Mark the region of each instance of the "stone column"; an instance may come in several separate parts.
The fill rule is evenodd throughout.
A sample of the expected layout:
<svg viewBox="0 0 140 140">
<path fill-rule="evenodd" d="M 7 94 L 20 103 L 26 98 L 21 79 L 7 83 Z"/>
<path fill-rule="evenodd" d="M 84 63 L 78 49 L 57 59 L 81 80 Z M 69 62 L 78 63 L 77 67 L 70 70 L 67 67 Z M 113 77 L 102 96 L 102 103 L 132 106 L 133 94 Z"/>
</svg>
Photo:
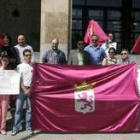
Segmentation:
<svg viewBox="0 0 140 140">
<path fill-rule="evenodd" d="M 71 7 L 72 0 L 41 0 L 41 30 L 40 47 L 40 60 L 45 51 L 51 48 L 51 42 L 53 38 L 58 38 L 60 42 L 59 45 L 59 49 L 60 49 L 65 52 L 66 56 L 67 56 L 68 49 L 70 46 L 71 36 L 70 38 L 71 30 L 71 13 L 72 5 Z"/>
</svg>

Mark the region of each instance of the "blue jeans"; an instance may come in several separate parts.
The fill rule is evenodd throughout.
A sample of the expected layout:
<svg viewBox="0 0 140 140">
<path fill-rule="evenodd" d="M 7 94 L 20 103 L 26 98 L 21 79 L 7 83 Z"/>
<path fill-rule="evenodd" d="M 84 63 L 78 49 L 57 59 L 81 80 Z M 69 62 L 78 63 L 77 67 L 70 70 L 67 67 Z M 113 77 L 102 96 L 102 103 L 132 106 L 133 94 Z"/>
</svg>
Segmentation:
<svg viewBox="0 0 140 140">
<path fill-rule="evenodd" d="M 21 90 L 19 95 L 17 96 L 16 105 L 16 109 L 14 117 L 14 120 L 13 131 L 19 131 L 21 123 L 21 118 L 23 109 L 24 101 L 25 99 L 26 101 L 26 130 L 31 130 L 31 108 L 30 97 L 25 94 L 23 94 L 25 93 Z"/>
</svg>

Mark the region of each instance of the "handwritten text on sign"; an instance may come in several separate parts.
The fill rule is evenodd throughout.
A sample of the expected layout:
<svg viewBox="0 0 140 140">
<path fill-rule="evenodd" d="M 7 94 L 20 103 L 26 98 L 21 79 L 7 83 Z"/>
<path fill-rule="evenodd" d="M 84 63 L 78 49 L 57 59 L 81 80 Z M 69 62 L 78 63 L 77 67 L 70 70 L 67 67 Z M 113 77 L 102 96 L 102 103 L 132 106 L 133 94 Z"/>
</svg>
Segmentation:
<svg viewBox="0 0 140 140">
<path fill-rule="evenodd" d="M 19 94 L 20 90 L 20 73 L 17 72 L 13 70 L 0 70 L 0 95 L 12 95 Z"/>
</svg>

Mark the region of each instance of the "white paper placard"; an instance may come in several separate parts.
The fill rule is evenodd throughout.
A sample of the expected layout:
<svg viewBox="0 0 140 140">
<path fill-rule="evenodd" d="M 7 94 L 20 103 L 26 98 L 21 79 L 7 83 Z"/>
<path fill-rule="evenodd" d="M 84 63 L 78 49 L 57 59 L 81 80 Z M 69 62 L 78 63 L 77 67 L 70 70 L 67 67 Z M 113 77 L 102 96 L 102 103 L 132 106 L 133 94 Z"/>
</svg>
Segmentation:
<svg viewBox="0 0 140 140">
<path fill-rule="evenodd" d="M 19 94 L 20 90 L 20 73 L 17 72 L 13 70 L 0 70 L 0 95 L 14 95 Z"/>
</svg>

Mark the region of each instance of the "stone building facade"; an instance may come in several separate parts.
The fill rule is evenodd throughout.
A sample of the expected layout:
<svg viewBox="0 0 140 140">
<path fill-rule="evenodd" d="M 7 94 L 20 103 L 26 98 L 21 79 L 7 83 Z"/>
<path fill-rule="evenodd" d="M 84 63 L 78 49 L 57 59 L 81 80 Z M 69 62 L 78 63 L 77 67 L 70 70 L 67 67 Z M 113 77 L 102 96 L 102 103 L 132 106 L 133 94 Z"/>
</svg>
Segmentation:
<svg viewBox="0 0 140 140">
<path fill-rule="evenodd" d="M 8 32 L 12 35 L 13 44 L 16 44 L 16 39 L 18 34 L 26 34 L 27 43 L 33 46 L 34 50 L 39 53 L 41 58 L 43 54 L 46 49 L 50 49 L 51 45 L 51 40 L 54 38 L 59 38 L 60 42 L 59 48 L 63 50 L 67 56 L 70 49 L 76 49 L 76 40 L 79 35 L 84 36 L 88 23 L 89 19 L 95 19 L 101 26 L 106 33 L 111 30 L 115 31 L 116 40 L 118 43 L 118 53 L 123 48 L 127 48 L 131 50 L 133 45 L 137 38 L 140 33 L 140 5 L 139 0 L 106 0 L 107 2 L 105 4 L 104 0 L 97 0 L 99 1 L 93 0 L 0 0 L 0 22 L 2 33 Z"/>
<path fill-rule="evenodd" d="M 32 45 L 35 51 L 39 52 L 40 50 L 40 56 L 42 57 L 43 52 L 47 49 L 49 49 L 51 44 L 50 44 L 52 39 L 57 37 L 60 41 L 60 49 L 64 49 L 62 50 L 67 54 L 70 43 L 71 14 L 71 0 L 57 0 L 59 1 L 53 0 L 0 0 L 0 18 L 1 32 L 3 33 L 8 32 L 12 36 L 13 44 L 16 44 L 16 39 L 18 34 L 25 34 L 26 38 L 28 44 Z"/>
<path fill-rule="evenodd" d="M 35 50 L 35 51 L 39 51 L 40 49 L 40 21 L 41 13 L 40 15 L 41 9 L 41 4 L 40 0 L 0 0 L 0 21 L 1 29 L 2 33 L 8 32 L 12 37 L 13 43 L 13 45 L 16 44 L 16 39 L 18 34 L 25 34 L 27 41 L 27 43 L 31 44 Z"/>
</svg>

